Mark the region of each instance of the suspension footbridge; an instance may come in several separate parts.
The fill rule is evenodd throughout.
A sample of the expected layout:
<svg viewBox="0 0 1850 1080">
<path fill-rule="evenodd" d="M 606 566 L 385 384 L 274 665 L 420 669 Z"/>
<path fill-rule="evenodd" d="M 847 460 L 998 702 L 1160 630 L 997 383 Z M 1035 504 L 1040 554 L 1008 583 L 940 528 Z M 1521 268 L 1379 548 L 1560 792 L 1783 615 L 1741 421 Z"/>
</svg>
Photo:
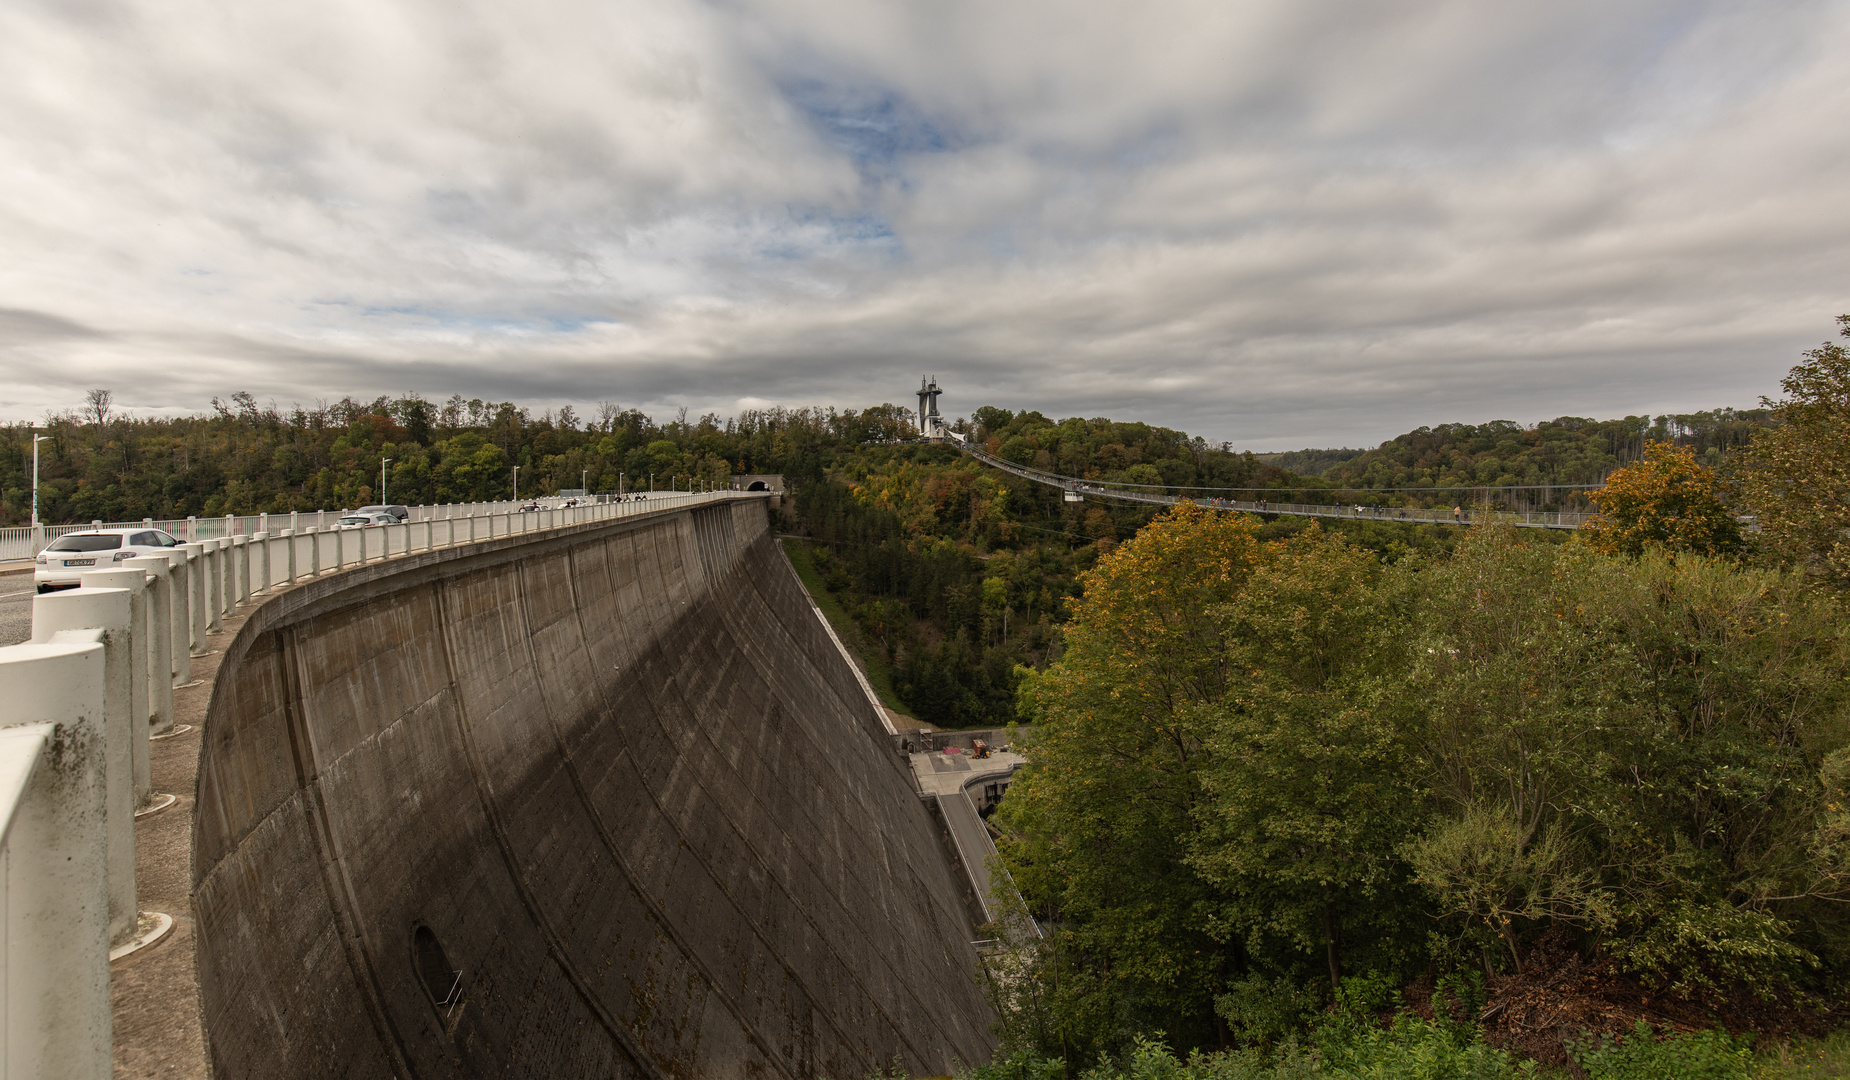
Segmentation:
<svg viewBox="0 0 1850 1080">
<path fill-rule="evenodd" d="M 963 439 L 947 434 L 932 441 L 950 445 L 984 464 L 1038 484 L 1061 489 L 1067 501 L 1080 502 L 1089 497 L 1170 507 L 1187 501 L 1203 508 L 1273 515 L 1460 526 L 1490 523 L 1510 524 L 1517 527 L 1573 530 L 1597 515 L 1585 512 L 1537 512 L 1500 510 L 1459 504 L 1452 508 L 1424 508 L 1370 505 L 1275 502 L 1268 499 L 1240 499 L 1210 495 L 1172 495 L 1153 485 L 1110 484 L 1043 471 L 997 457 Z M 1482 489 L 1459 488 L 1459 496 Z M 1331 488 L 1332 496 L 1345 489 Z M 1192 489 L 1233 491 L 1237 489 Z"/>
</svg>

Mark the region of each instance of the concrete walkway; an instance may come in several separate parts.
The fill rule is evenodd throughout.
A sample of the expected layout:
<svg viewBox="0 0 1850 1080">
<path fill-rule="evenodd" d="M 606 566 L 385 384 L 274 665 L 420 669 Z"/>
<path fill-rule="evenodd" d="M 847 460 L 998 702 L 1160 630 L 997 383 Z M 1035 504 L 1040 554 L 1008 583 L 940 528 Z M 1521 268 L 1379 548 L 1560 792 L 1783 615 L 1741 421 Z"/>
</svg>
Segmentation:
<svg viewBox="0 0 1850 1080">
<path fill-rule="evenodd" d="M 922 792 L 936 798 L 947 827 L 988 923 L 996 922 L 1003 914 L 992 894 L 990 859 L 998 852 L 967 788 L 1006 777 L 1027 759 L 1013 752 L 993 751 L 988 758 L 977 759 L 966 751 L 954 754 L 933 751 L 907 755 Z"/>
<path fill-rule="evenodd" d="M 158 943 L 111 963 L 111 994 L 115 1076 L 118 1080 L 158 1077 L 209 1080 L 195 964 L 194 921 L 190 905 L 193 821 L 200 739 L 224 648 L 261 603 L 292 588 L 282 585 L 224 619 L 221 633 L 207 637 L 208 656 L 192 658 L 194 682 L 174 691 L 176 734 L 150 742 L 152 789 L 177 796 L 174 805 L 136 821 L 138 908 L 172 915 L 175 928 Z"/>
<path fill-rule="evenodd" d="M 910 763 L 922 791 L 931 794 L 948 795 L 961 792 L 966 784 L 1000 775 L 1005 776 L 1018 766 L 1026 763 L 1026 757 L 1008 751 L 993 751 L 988 759 L 975 759 L 967 751 L 954 755 L 937 752 L 909 754 Z"/>
</svg>

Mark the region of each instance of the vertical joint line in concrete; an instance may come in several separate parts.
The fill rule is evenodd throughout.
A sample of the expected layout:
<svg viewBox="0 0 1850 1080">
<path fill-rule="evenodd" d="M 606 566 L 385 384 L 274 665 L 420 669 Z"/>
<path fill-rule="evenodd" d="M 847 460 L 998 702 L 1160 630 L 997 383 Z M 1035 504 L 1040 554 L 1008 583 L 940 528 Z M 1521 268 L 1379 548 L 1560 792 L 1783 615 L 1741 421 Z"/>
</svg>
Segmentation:
<svg viewBox="0 0 1850 1080">
<path fill-rule="evenodd" d="M 482 808 L 511 883 L 547 945 L 555 963 L 587 1007 L 638 1069 L 653 1080 L 669 1080 L 653 1060 L 638 1046 L 632 1034 L 610 1014 L 569 959 L 560 935 L 537 903 L 519 865 L 489 785 L 463 696 L 457 690 L 455 652 L 451 629 L 451 614 L 445 589 L 435 583 L 447 689 L 455 703 L 459 735 Z M 517 572 L 514 578 L 516 591 L 523 594 L 521 617 L 524 623 L 524 592 Z"/>
<path fill-rule="evenodd" d="M 355 897 L 327 817 L 308 720 L 307 704 L 303 689 L 308 683 L 297 638 L 299 625 L 278 632 L 287 724 L 305 816 L 319 856 L 322 884 L 330 906 L 339 924 L 342 948 L 355 984 L 360 989 L 379 1042 L 399 1075 L 413 1080 L 418 1076 L 404 1053 L 403 1040 L 384 1005 L 383 993 L 366 947 Z"/>
</svg>

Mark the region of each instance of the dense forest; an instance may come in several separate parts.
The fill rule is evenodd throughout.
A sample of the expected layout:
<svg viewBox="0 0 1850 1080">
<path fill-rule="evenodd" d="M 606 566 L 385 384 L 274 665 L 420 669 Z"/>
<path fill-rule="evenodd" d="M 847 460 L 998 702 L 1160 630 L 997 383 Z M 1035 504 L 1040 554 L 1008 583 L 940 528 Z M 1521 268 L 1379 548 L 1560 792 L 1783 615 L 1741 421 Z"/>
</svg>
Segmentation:
<svg viewBox="0 0 1850 1080">
<path fill-rule="evenodd" d="M 1178 506 L 1093 563 L 1068 611 L 1060 658 L 1022 677 L 1018 741 L 1031 759 L 992 819 L 1003 857 L 1044 937 L 1004 920 L 1012 946 L 987 959 L 1009 1054 L 979 1075 L 1117 1077 L 1411 1077 L 1844 1075 L 1844 1037 L 1828 1042 L 1836 1068 L 1784 1067 L 1780 1040 L 1839 1029 L 1850 1017 L 1850 553 L 1842 464 L 1850 458 L 1850 351 L 1827 342 L 1786 377 L 1786 394 L 1742 441 L 1714 429 L 1683 441 L 1651 440 L 1594 495 L 1602 517 L 1565 544 L 1506 526 L 1473 527 L 1451 552 L 1379 550 L 1316 526 L 1273 537 L 1251 517 Z M 1730 449 L 1729 479 L 1707 465 Z"/>
<path fill-rule="evenodd" d="M 0 474 L 6 524 L 24 523 L 30 510 L 31 431 L 51 436 L 40 447 L 40 517 L 52 523 L 343 508 L 380 501 L 381 464 L 387 461 L 385 494 L 395 503 L 420 504 L 506 499 L 516 492 L 547 495 L 566 487 L 599 490 L 686 489 L 693 481 L 722 481 L 732 473 L 785 472 L 800 477 L 819 475 L 824 454 L 902 432 L 905 413 L 889 405 L 846 414 L 830 410 L 759 410 L 723 422 L 713 415 L 659 423 L 637 411 L 606 405 L 582 419 L 569 407 L 535 416 L 514 404 L 452 398 L 440 406 L 415 396 L 280 411 L 239 392 L 227 403 L 214 398 L 212 415 L 178 418 L 139 418 L 112 413 L 107 391 L 93 391 L 87 408 L 50 417 L 45 424 L 0 428 Z"/>
</svg>

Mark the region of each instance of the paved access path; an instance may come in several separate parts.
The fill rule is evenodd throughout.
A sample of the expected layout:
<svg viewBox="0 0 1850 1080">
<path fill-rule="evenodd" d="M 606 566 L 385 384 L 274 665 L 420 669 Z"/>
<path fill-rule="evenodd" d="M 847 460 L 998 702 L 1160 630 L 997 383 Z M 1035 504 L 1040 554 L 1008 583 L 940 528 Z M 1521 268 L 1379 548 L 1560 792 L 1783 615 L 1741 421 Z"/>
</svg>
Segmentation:
<svg viewBox="0 0 1850 1080">
<path fill-rule="evenodd" d="M 35 594 L 33 575 L 29 572 L 0 574 L 0 646 L 22 643 L 29 639 L 31 628 L 32 598 Z"/>
<path fill-rule="evenodd" d="M 989 857 L 996 854 L 996 848 L 966 788 L 973 783 L 1005 777 L 1027 760 L 1021 755 L 1005 751 L 993 751 L 988 758 L 976 759 L 966 750 L 955 755 L 939 751 L 914 753 L 908 756 L 922 792 L 936 797 L 955 846 L 987 919 L 993 922 L 1003 915 L 992 893 Z"/>
</svg>

